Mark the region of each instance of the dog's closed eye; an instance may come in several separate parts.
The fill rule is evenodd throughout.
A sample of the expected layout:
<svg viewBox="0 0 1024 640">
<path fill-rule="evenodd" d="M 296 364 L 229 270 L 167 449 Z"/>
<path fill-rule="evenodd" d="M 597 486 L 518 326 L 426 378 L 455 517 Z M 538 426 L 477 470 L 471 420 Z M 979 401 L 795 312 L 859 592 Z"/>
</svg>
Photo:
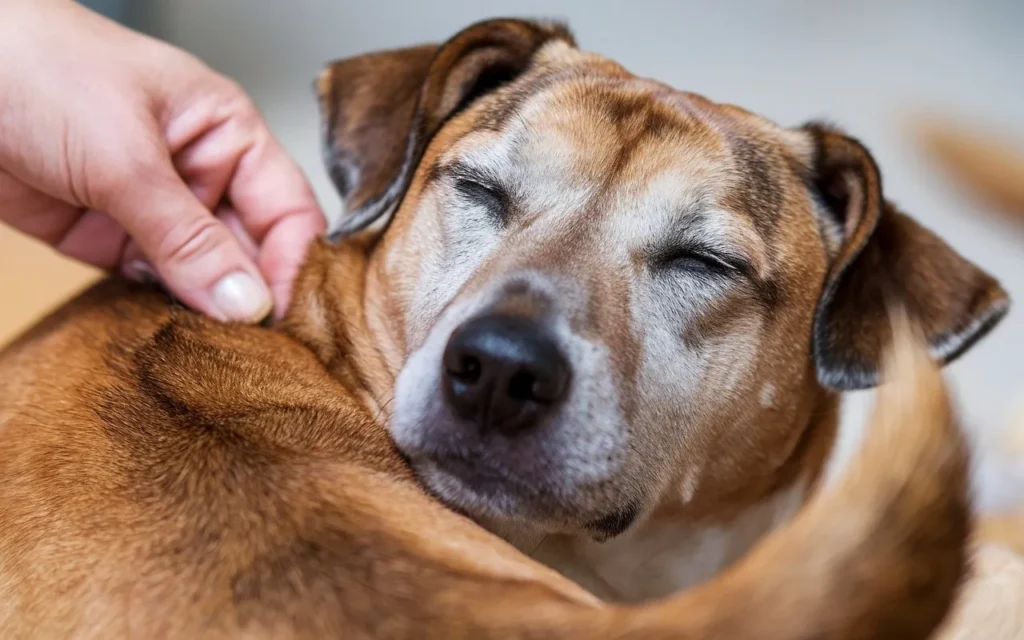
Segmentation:
<svg viewBox="0 0 1024 640">
<path fill-rule="evenodd" d="M 744 275 L 748 272 L 748 268 L 743 261 L 731 256 L 726 256 L 707 247 L 696 245 L 684 245 L 664 249 L 654 256 L 653 263 L 658 269 L 681 271 L 697 274 L 703 274 L 712 276 L 733 277 Z"/>
<path fill-rule="evenodd" d="M 496 180 L 482 172 L 461 163 L 457 163 L 447 168 L 448 176 L 457 194 L 469 204 L 483 208 L 498 223 L 503 226 L 507 221 L 511 207 L 511 200 L 508 193 Z"/>
<path fill-rule="evenodd" d="M 504 221 L 507 213 L 508 198 L 504 191 L 497 187 L 486 185 L 478 181 L 466 178 L 458 178 L 455 183 L 455 187 L 459 194 L 475 205 L 482 207 L 500 221 Z"/>
</svg>

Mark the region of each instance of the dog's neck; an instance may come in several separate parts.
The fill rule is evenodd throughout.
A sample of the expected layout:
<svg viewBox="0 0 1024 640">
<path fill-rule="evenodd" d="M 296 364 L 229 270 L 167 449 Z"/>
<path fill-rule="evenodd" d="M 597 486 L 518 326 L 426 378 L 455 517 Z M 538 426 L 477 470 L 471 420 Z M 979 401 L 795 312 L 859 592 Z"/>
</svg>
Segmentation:
<svg viewBox="0 0 1024 640">
<path fill-rule="evenodd" d="M 731 481 L 719 476 L 713 484 L 731 487 L 720 492 L 702 491 L 694 486 L 693 474 L 680 474 L 662 491 L 662 501 L 625 532 L 610 540 L 598 541 L 584 535 L 547 534 L 504 522 L 482 522 L 484 526 L 513 544 L 523 552 L 564 574 L 604 600 L 636 602 L 662 597 L 708 580 L 742 557 L 761 538 L 790 519 L 820 487 L 837 432 L 840 403 L 839 395 L 816 387 L 809 391 L 794 422 L 802 427 L 791 431 L 795 436 L 789 453 L 774 470 L 761 476 L 751 475 L 747 469 L 733 469 Z M 717 467 L 728 467 L 726 462 L 717 461 Z"/>
<path fill-rule="evenodd" d="M 521 549 L 607 599 L 637 601 L 659 596 L 705 581 L 739 558 L 761 537 L 790 518 L 818 486 L 837 431 L 839 402 L 837 395 L 814 386 L 808 389 L 795 420 L 803 428 L 785 430 L 794 437 L 788 454 L 766 477 L 751 477 L 745 469 L 733 469 L 730 483 L 718 478 L 712 483 L 729 489 L 717 492 L 695 491 L 685 473 L 663 492 L 663 501 L 625 533 L 607 542 L 597 542 L 585 536 L 544 535 L 490 523 L 482 523 Z M 314 244 L 294 286 L 292 307 L 281 328 L 313 350 L 335 378 L 339 380 L 379 418 L 382 428 L 388 419 L 395 379 L 403 361 L 400 315 L 380 276 L 381 264 L 373 259 L 373 241 L 349 241 L 340 245 Z"/>
<path fill-rule="evenodd" d="M 385 348 L 389 343 L 381 329 L 375 303 L 367 303 L 367 274 L 373 249 L 372 240 L 349 240 L 337 245 L 324 241 L 311 244 L 304 264 L 293 285 L 292 304 L 279 329 L 312 349 L 334 378 L 340 380 L 353 395 L 361 400 L 371 414 L 379 417 L 383 425 L 387 417 L 397 369 L 392 361 L 395 357 Z"/>
<path fill-rule="evenodd" d="M 822 391 L 809 397 L 806 411 L 801 412 L 802 429 L 788 458 L 772 473 L 763 477 L 747 477 L 739 488 L 730 492 L 697 499 L 689 497 L 700 494 L 689 487 L 685 478 L 675 483 L 676 490 L 665 490 L 661 503 L 623 534 L 608 541 L 598 542 L 583 536 L 531 536 L 522 534 L 506 536 L 523 551 L 567 576 L 605 600 L 637 602 L 664 596 L 706 581 L 739 559 L 762 537 L 791 518 L 813 493 L 819 490 L 838 427 L 839 399 L 837 395 Z"/>
</svg>

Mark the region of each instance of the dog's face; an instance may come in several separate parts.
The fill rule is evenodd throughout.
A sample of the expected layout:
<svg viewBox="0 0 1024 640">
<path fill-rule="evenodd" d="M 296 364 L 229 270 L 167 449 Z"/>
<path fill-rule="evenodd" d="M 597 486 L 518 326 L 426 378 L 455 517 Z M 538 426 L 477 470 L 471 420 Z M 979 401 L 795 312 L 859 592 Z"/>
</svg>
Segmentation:
<svg viewBox="0 0 1024 640">
<path fill-rule="evenodd" d="M 707 460 L 726 451 L 751 451 L 776 456 L 778 431 L 764 424 L 794 417 L 814 380 L 809 339 L 794 344 L 793 336 L 810 336 L 815 303 L 827 270 L 825 243 L 809 192 L 787 164 L 793 137 L 750 115 L 633 78 L 606 62 L 592 59 L 558 41 L 539 51 L 534 69 L 513 84 L 479 100 L 436 138 L 380 250 L 382 278 L 399 310 L 406 358 L 396 385 L 391 433 L 430 487 L 445 498 L 475 513 L 542 522 L 547 529 L 586 525 L 597 533 L 614 532 L 665 491 L 691 491 L 717 472 Z"/>
<path fill-rule="evenodd" d="M 950 359 L 995 322 L 1005 308 L 1005 296 L 995 282 L 883 201 L 874 162 L 858 143 L 824 127 L 784 129 L 742 110 L 634 77 L 612 62 L 578 51 L 561 28 L 499 20 L 472 27 L 444 45 L 367 56 L 337 63 L 319 81 L 335 180 L 350 205 L 346 233 L 380 221 L 388 225 L 374 249 L 367 290 L 375 323 L 395 350 L 397 375 L 389 430 L 425 484 L 446 502 L 483 520 L 519 523 L 539 531 L 586 532 L 598 538 L 620 533 L 639 515 L 665 499 L 708 502 L 736 491 L 752 478 L 769 478 L 793 454 L 825 387 L 858 388 L 873 385 L 887 332 L 886 297 L 904 305 L 923 322 L 938 357 Z"/>
</svg>

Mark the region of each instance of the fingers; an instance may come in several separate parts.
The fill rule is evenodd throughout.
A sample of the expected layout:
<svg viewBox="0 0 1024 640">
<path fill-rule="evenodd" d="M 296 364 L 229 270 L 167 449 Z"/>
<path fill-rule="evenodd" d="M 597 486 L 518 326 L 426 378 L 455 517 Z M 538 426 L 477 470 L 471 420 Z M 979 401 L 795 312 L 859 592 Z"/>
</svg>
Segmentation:
<svg viewBox="0 0 1024 640">
<path fill-rule="evenodd" d="M 167 287 L 181 300 L 192 307 L 222 321 L 258 322 L 269 314 L 272 304 L 270 292 L 257 267 L 225 224 L 215 218 L 185 184 L 175 170 L 169 156 L 164 157 L 155 152 L 141 157 L 125 179 L 113 179 L 112 184 L 120 185 L 120 191 L 113 188 L 100 204 L 132 237 Z M 126 248 L 126 267 L 131 267 L 135 261 Z"/>
<path fill-rule="evenodd" d="M 0 220 L 27 234 L 48 244 L 69 257 L 105 270 L 113 268 L 120 262 L 123 249 L 128 240 L 127 234 L 118 223 L 105 214 L 91 210 L 87 211 L 52 197 L 25 184 L 4 171 L 0 170 Z"/>
<path fill-rule="evenodd" d="M 326 227 L 326 220 L 307 181 L 297 166 L 259 120 L 259 126 L 264 128 L 257 137 L 257 142 L 241 159 L 228 187 L 228 196 L 241 221 L 260 247 L 258 263 L 272 291 L 276 316 L 281 318 L 290 301 L 291 285 L 303 261 L 310 242 L 323 233 Z"/>
<path fill-rule="evenodd" d="M 292 285 L 303 262 L 311 240 L 321 234 L 323 229 L 323 217 L 313 219 L 309 216 L 294 215 L 284 217 L 268 231 L 261 246 L 258 262 L 263 273 L 267 274 L 267 281 L 275 301 L 275 317 L 281 318 L 291 301 Z"/>
<path fill-rule="evenodd" d="M 124 276 L 137 282 L 156 281 L 160 279 L 157 272 L 136 242 L 129 238 L 121 257 L 121 271 Z M 235 238 L 248 258 L 255 262 L 259 254 L 259 248 L 250 236 L 235 211 L 227 206 L 221 206 L 216 213 L 216 217 L 225 225 Z"/>
<path fill-rule="evenodd" d="M 244 153 L 253 143 L 253 133 L 244 129 L 237 118 L 230 117 L 218 119 L 210 115 L 210 121 L 200 121 L 192 124 L 196 131 L 184 131 L 177 135 L 191 135 L 186 145 L 177 152 L 175 146 L 171 146 L 175 168 L 194 194 L 208 209 L 213 210 L 222 200 L 228 185 Z"/>
<path fill-rule="evenodd" d="M 274 138 L 256 108 L 239 89 L 227 103 L 231 108 L 212 109 L 207 104 L 196 107 L 171 124 L 167 136 L 172 149 L 181 148 L 175 154 L 175 166 L 199 199 L 210 208 L 225 199 L 232 204 L 219 215 L 231 229 L 251 258 L 255 259 L 273 295 L 275 316 L 282 317 L 290 300 L 291 281 L 295 277 L 310 242 L 325 230 L 325 219 L 309 185 L 299 169 Z"/>
<path fill-rule="evenodd" d="M 256 261 L 259 255 L 260 249 L 256 242 L 249 233 L 237 212 L 229 206 L 221 206 L 216 213 L 218 219 L 222 221 L 235 237 L 250 260 Z"/>
<path fill-rule="evenodd" d="M 18 193 L 19 206 L 0 208 L 0 218 L 77 258 L 108 268 L 121 264 L 125 272 L 139 276 L 153 269 L 179 300 L 217 319 L 253 322 L 267 316 L 275 302 L 280 315 L 287 305 L 290 284 L 310 240 L 324 228 L 321 213 L 302 174 L 271 136 L 263 120 L 242 89 L 187 54 L 108 23 L 83 10 L 74 18 L 30 12 L 46 38 L 31 38 L 19 44 L 30 48 L 31 71 L 19 76 L 26 98 L 11 90 L 0 97 L 19 108 L 3 110 L 16 136 L 5 136 L 3 171 L 27 187 Z M 56 99 L 43 79 L 57 68 L 79 89 L 74 104 Z M 235 213 L 214 216 L 210 211 L 227 200 Z M 13 196 L 0 192 L 0 204 Z"/>
</svg>

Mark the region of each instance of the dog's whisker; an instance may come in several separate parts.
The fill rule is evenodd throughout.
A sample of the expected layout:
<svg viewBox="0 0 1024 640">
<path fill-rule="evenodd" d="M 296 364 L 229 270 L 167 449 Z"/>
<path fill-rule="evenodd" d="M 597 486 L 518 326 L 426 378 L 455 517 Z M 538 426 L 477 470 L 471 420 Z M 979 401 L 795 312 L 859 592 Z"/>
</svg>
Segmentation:
<svg viewBox="0 0 1024 640">
<path fill-rule="evenodd" d="M 379 399 L 376 400 L 379 408 L 374 418 L 374 422 L 380 422 L 381 418 L 385 415 L 388 409 L 394 400 L 395 398 L 392 393 L 385 402 L 381 403 Z"/>
<path fill-rule="evenodd" d="M 547 540 L 550 534 L 544 534 L 540 541 L 536 545 L 528 554 L 531 557 L 535 555 Z"/>
</svg>

